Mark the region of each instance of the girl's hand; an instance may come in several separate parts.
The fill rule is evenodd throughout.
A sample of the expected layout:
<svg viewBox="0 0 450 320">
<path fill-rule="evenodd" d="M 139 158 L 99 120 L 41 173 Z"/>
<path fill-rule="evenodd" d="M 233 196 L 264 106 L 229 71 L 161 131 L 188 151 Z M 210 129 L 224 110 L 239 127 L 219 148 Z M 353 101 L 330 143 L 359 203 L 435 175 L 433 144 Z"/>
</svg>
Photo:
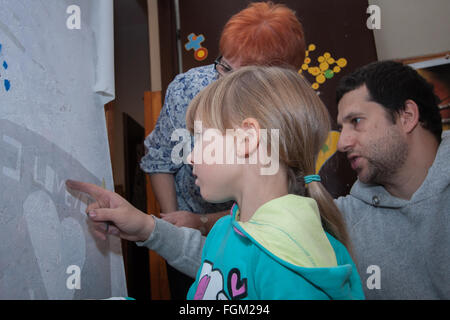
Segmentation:
<svg viewBox="0 0 450 320">
<path fill-rule="evenodd" d="M 66 184 L 68 188 L 86 193 L 97 201 L 88 206 L 86 210 L 87 215 L 94 223 L 94 235 L 102 240 L 106 240 L 106 234 L 112 234 L 124 239 L 132 241 L 143 241 L 147 240 L 154 228 L 154 221 L 152 217 L 135 208 L 127 201 L 119 195 L 111 191 L 102 188 L 96 185 L 67 179 Z"/>
</svg>

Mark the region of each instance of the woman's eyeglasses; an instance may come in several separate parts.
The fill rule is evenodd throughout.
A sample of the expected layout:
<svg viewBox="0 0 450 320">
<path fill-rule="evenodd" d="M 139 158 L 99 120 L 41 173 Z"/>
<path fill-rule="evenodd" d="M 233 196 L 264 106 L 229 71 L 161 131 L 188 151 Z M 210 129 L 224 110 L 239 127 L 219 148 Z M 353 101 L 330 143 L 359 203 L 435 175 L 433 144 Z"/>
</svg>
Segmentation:
<svg viewBox="0 0 450 320">
<path fill-rule="evenodd" d="M 233 71 L 232 67 L 222 61 L 223 56 L 221 54 L 214 62 L 214 67 L 217 72 L 221 75 L 223 75 L 229 73 Z"/>
</svg>

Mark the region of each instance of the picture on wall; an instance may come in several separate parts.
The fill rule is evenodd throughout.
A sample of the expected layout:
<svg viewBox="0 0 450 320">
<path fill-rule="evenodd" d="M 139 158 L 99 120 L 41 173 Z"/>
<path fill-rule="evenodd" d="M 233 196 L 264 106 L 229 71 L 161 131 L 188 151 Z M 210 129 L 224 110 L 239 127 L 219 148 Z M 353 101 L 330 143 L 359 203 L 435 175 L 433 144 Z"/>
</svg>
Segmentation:
<svg viewBox="0 0 450 320">
<path fill-rule="evenodd" d="M 443 57 L 425 60 L 420 62 L 413 63 L 409 65 L 417 70 L 421 76 L 423 76 L 427 81 L 433 85 L 435 94 L 439 99 L 439 106 L 442 119 L 443 130 L 450 130 L 450 52 L 443 56 Z"/>
</svg>

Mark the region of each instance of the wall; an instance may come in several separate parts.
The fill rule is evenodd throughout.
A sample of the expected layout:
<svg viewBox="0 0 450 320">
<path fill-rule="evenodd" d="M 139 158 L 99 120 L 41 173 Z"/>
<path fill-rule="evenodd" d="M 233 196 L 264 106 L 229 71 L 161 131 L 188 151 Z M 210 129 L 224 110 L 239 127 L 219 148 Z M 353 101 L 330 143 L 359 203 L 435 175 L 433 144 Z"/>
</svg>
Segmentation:
<svg viewBox="0 0 450 320">
<path fill-rule="evenodd" d="M 114 16 L 115 24 L 114 28 L 115 48 L 115 75 L 116 97 L 114 104 L 114 154 L 113 165 L 115 185 L 121 185 L 125 186 L 125 170 L 123 120 L 122 113 L 126 113 L 130 116 L 144 128 L 144 110 L 143 97 L 144 91 L 150 90 L 150 77 L 148 32 L 147 9 L 145 0 L 114 0 Z"/>
<path fill-rule="evenodd" d="M 439 53 L 450 50 L 450 21 L 449 17 L 450 11 L 450 1 L 446 0 L 435 0 L 431 1 L 415 0 L 369 0 L 369 4 L 374 4 L 379 6 L 381 10 L 381 30 L 374 30 L 375 41 L 379 60 L 392 59 L 401 59 Z"/>
</svg>

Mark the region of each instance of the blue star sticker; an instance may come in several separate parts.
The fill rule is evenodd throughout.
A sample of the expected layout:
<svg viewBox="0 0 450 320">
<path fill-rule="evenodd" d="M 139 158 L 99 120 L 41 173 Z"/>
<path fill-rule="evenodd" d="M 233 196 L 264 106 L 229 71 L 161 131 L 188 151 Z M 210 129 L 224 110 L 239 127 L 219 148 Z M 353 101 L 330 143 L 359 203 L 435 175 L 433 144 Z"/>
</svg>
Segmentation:
<svg viewBox="0 0 450 320">
<path fill-rule="evenodd" d="M 185 44 L 185 49 L 188 51 L 192 49 L 195 51 L 201 48 L 201 43 L 206 40 L 205 39 L 203 35 L 198 35 L 197 37 L 194 33 L 190 33 L 188 37 L 189 40 L 190 41 Z"/>
</svg>

